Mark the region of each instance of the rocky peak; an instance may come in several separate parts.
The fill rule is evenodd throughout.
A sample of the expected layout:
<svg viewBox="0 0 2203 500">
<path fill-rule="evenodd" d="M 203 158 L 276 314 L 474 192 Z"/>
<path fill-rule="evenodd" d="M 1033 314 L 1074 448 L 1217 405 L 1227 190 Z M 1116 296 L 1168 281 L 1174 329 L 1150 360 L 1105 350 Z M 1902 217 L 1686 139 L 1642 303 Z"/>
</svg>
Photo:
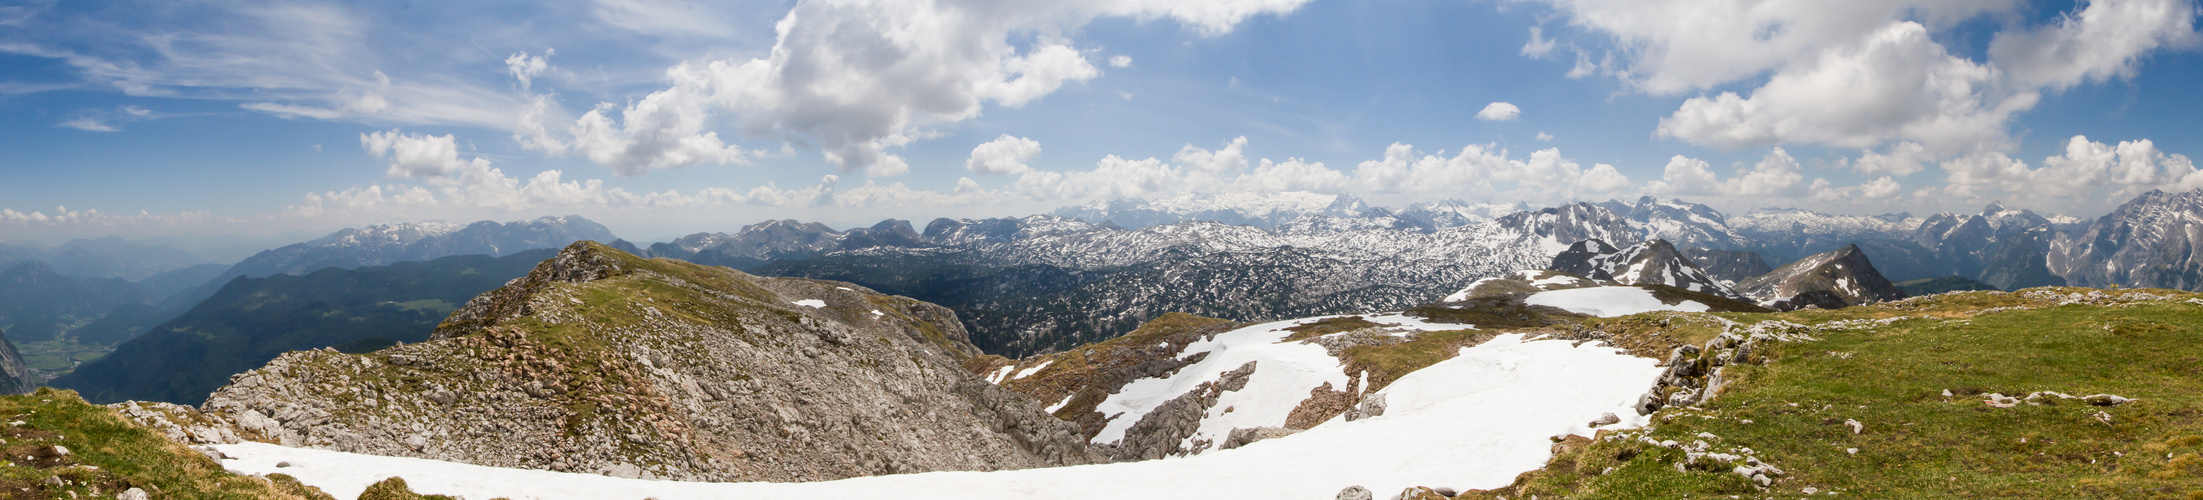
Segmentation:
<svg viewBox="0 0 2203 500">
<path fill-rule="evenodd" d="M 752 276 L 728 269 L 665 259 L 643 259 L 591 242 L 571 245 L 505 287 L 470 301 L 439 328 L 435 339 L 358 356 L 325 350 L 290 352 L 259 369 L 239 375 L 207 400 L 202 416 L 281 444 L 363 453 L 642 478 L 723 481 L 816 481 L 870 475 L 948 470 L 999 470 L 1094 462 L 1075 424 L 1050 417 L 1039 404 L 963 371 L 962 363 L 978 354 L 954 313 L 938 306 L 838 282 Z"/>
<path fill-rule="evenodd" d="M 528 274 L 503 287 L 470 300 L 440 324 L 432 335 L 432 340 L 465 336 L 491 324 L 528 314 L 527 301 L 553 283 L 584 283 L 628 273 L 629 266 L 619 256 L 625 253 L 592 241 L 581 241 L 568 245 L 553 257 L 544 261 Z"/>
<path fill-rule="evenodd" d="M 1786 304 L 1796 308 L 1808 303 L 1825 307 L 1833 305 L 1829 298 L 1839 299 L 1843 305 L 1858 305 L 1906 298 L 1905 294 L 1876 270 L 1863 252 L 1854 244 L 1840 249 L 1810 256 L 1782 266 L 1767 274 L 1751 278 L 1738 283 L 1737 290 L 1747 296 L 1780 309 Z M 1802 296 L 1809 300 L 1797 300 Z"/>
<path fill-rule="evenodd" d="M 1627 285 L 1666 285 L 1691 291 L 1733 298 L 1742 297 L 1705 272 L 1666 240 L 1655 239 L 1618 249 L 1598 240 L 1587 240 L 1579 242 L 1557 256 L 1549 269 L 1584 277 L 1604 283 Z"/>
</svg>

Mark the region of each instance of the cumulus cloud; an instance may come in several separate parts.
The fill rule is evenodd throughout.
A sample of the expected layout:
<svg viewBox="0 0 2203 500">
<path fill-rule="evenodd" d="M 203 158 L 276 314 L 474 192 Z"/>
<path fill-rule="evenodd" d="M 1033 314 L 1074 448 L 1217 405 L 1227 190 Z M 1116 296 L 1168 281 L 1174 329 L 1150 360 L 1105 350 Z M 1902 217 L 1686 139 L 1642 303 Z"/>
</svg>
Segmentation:
<svg viewBox="0 0 2203 500">
<path fill-rule="evenodd" d="M 1541 59 L 1550 54 L 1557 47 L 1557 41 L 1544 37 L 1540 27 L 1534 26 L 1529 28 L 1530 37 L 1520 51 L 1521 55 Z"/>
<path fill-rule="evenodd" d="M 1504 102 L 1492 102 L 1478 112 L 1475 116 L 1478 120 L 1493 121 L 1510 121 L 1519 117 L 1521 110 L 1513 104 Z"/>
<path fill-rule="evenodd" d="M 977 117 L 985 103 L 1017 108 L 1072 83 L 1093 79 L 1101 72 L 1062 36 L 1098 17 L 1169 18 L 1202 35 L 1222 34 L 1251 15 L 1290 13 L 1306 0 L 1236 0 L 1217 2 L 1111 2 L 1053 1 L 986 3 L 848 0 L 798 3 L 776 26 L 777 40 L 769 57 L 684 64 L 666 72 L 671 88 L 650 94 L 622 111 L 604 104 L 582 117 L 576 127 L 576 146 L 622 175 L 633 175 L 661 166 L 731 159 L 732 149 L 703 124 L 713 113 L 728 113 L 745 135 L 778 138 L 817 146 L 826 159 L 844 169 L 881 177 L 907 172 L 908 162 L 887 151 L 929 135 L 928 127 Z M 1009 43 L 1013 33 L 1035 35 L 1023 50 Z"/>
<path fill-rule="evenodd" d="M 2195 30 L 2196 4 L 2186 0 L 2101 0 L 2090 2 L 2085 8 L 2059 16 L 2053 23 L 2027 30 L 2000 32 L 1990 44 L 1989 55 L 2019 86 L 2064 89 L 2086 81 L 2098 82 L 2133 76 L 2138 58 L 2160 47 L 2193 47 L 2200 37 Z"/>
<path fill-rule="evenodd" d="M 1717 196 L 1735 198 L 1767 198 L 1806 195 L 1811 185 L 1804 184 L 1800 164 L 1782 148 L 1774 148 L 1759 161 L 1749 166 L 1739 165 L 1735 174 L 1727 179 L 1721 179 L 1705 161 L 1679 155 L 1672 157 L 1664 169 L 1662 178 L 1645 184 L 1645 192 L 1656 195 L 1680 195 Z"/>
<path fill-rule="evenodd" d="M 2119 202 L 2150 190 L 2186 191 L 2203 188 L 2203 174 L 2189 157 L 2160 151 L 2151 140 L 2143 139 L 2110 144 L 2092 141 L 2084 136 L 2073 136 L 2068 140 L 2061 154 L 2046 157 L 2038 168 L 1998 152 L 1983 152 L 1946 161 L 1938 165 L 1945 174 L 1945 184 L 1940 195 L 1972 201 L 1993 198 L 2021 196 L 2053 204 L 2066 209 L 2094 209 L 2106 204 Z"/>
<path fill-rule="evenodd" d="M 1895 143 L 1886 148 L 1886 152 L 1878 152 L 1871 150 L 1862 150 L 1858 158 L 1847 163 L 1848 167 L 1864 175 L 1884 175 L 1902 177 L 1917 173 L 1925 169 L 1927 163 L 1934 159 L 1920 143 L 1908 142 Z"/>
<path fill-rule="evenodd" d="M 973 149 L 965 165 L 969 171 L 983 175 L 1019 174 L 1031 170 L 1027 163 L 1037 157 L 1041 151 L 1040 144 L 1035 140 L 1003 134 L 996 139 L 980 145 Z"/>
<path fill-rule="evenodd" d="M 1999 76 L 1996 69 L 1950 55 L 1921 24 L 1901 21 L 1871 35 L 1862 45 L 1829 49 L 1808 63 L 1778 72 L 1747 98 L 1730 92 L 1689 99 L 1673 114 L 1660 120 L 1658 134 L 1718 148 L 1733 149 L 1788 143 L 1811 143 L 1863 148 L 1894 139 L 1915 141 L 1940 152 L 1957 153 L 1996 143 L 2002 139 L 2005 121 L 2013 113 L 2033 107 L 2039 95 L 2030 91 L 2007 95 L 1990 94 Z"/>
<path fill-rule="evenodd" d="M 1976 18 L 2023 15 L 2027 4 L 2011 0 L 1747 3 L 1711 3 L 1686 0 L 1545 0 L 1577 27 L 1611 36 L 1621 59 L 1595 62 L 1582 50 L 1569 77 L 1609 74 L 1635 90 L 1664 96 L 1767 77 L 1753 90 L 1694 97 L 1661 122 L 1657 133 L 1696 144 L 1728 149 L 1799 143 L 1868 149 L 1893 140 L 1916 142 L 1941 159 L 2010 147 L 2006 127 L 2013 114 L 2033 108 L 2045 90 L 2060 90 L 2079 83 L 2131 76 L 2139 58 L 2162 48 L 2195 45 L 2195 5 L 2189 0 L 2105 0 L 2092 2 L 2037 27 L 2019 27 L 1996 34 L 1984 62 L 1954 55 L 1930 34 Z"/>
<path fill-rule="evenodd" d="M 1109 63 L 1112 67 L 1119 68 L 1126 68 L 1132 66 L 1133 60 L 1130 56 L 1124 55 L 1111 56 Z"/>
<path fill-rule="evenodd" d="M 1549 141 L 1555 138 L 1551 135 L 1543 131 L 1539 131 L 1535 137 L 1538 141 Z"/>
<path fill-rule="evenodd" d="M 525 51 L 513 54 L 504 61 L 510 74 L 520 85 L 523 90 L 528 90 L 531 86 L 533 78 L 542 74 L 550 68 L 547 59 L 556 52 L 552 49 L 545 49 L 542 56 L 531 56 Z"/>
<path fill-rule="evenodd" d="M 389 159 L 390 163 L 385 174 L 393 178 L 435 178 L 464 173 L 469 170 L 487 170 L 491 162 L 481 158 L 462 160 L 458 157 L 455 135 L 434 136 L 403 133 L 396 129 L 380 131 L 360 135 L 361 144 L 373 157 Z"/>
</svg>

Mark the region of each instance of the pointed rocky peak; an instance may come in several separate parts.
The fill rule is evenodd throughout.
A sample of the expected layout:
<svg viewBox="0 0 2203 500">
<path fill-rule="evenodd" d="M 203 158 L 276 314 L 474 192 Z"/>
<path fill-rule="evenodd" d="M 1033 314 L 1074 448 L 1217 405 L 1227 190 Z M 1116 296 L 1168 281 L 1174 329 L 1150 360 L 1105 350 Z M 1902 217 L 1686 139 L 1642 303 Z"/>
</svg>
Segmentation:
<svg viewBox="0 0 2203 500">
<path fill-rule="evenodd" d="M 1585 239 L 1572 244 L 1565 250 L 1556 255 L 1548 270 L 1604 281 L 1611 281 L 1613 277 L 1604 274 L 1602 269 L 1592 261 L 1596 258 L 1617 253 L 1618 249 L 1600 239 Z"/>
<path fill-rule="evenodd" d="M 1552 269 L 1581 276 L 1604 283 L 1628 285 L 1666 285 L 1694 292 L 1705 293 L 1734 298 L 1741 297 L 1695 264 L 1682 252 L 1665 240 L 1656 239 L 1617 249 L 1596 240 L 1587 240 L 1572 246 L 1555 259 Z"/>
<path fill-rule="evenodd" d="M 1859 305 L 1901 299 L 1907 295 L 1876 270 L 1863 251 L 1855 245 L 1848 245 L 1840 249 L 1807 257 L 1783 266 L 1767 274 L 1745 280 L 1737 285 L 1737 290 L 1765 305 L 1780 306 L 1787 302 L 1792 308 L 1801 307 L 1807 303 L 1828 307 L 1831 303 L 1827 300 L 1830 295 L 1845 305 Z M 1808 292 L 1826 292 L 1829 296 L 1816 294 L 1803 302 L 1792 300 Z"/>
<path fill-rule="evenodd" d="M 1984 208 L 1981 215 L 1988 216 L 1993 216 L 2008 210 L 2001 204 L 2001 201 L 1993 201 Z"/>
</svg>

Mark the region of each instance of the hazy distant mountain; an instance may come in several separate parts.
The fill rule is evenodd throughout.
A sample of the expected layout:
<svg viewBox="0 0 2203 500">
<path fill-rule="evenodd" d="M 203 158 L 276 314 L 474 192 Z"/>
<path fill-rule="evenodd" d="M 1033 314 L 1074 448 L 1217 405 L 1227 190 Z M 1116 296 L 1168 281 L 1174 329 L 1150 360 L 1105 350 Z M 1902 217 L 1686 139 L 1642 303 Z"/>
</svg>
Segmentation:
<svg viewBox="0 0 2203 500">
<path fill-rule="evenodd" d="M 1689 291 L 1739 299 L 1744 298 L 1707 273 L 1666 240 L 1654 239 L 1621 248 L 1612 247 L 1599 239 L 1578 241 L 1556 256 L 1547 269 L 1590 279 L 1608 285 L 1665 285 Z"/>
<path fill-rule="evenodd" d="M 0 330 L 7 330 L 16 341 L 31 342 L 53 339 L 75 326 L 93 321 L 119 304 L 143 301 L 142 290 L 127 281 L 109 278 L 82 280 L 62 275 L 52 267 L 40 262 L 28 262 L 0 271 Z"/>
<path fill-rule="evenodd" d="M 464 226 L 440 221 L 383 224 L 340 230 L 318 239 L 262 252 L 236 264 L 222 277 L 262 277 L 277 274 L 303 274 L 328 267 L 349 268 L 413 261 L 422 261 L 454 255 L 482 255 L 501 256 L 532 249 L 557 248 L 578 240 L 614 241 L 616 237 L 604 226 L 578 216 L 565 216 L 504 223 L 482 221 Z"/>
<path fill-rule="evenodd" d="M 283 352 L 330 347 L 361 353 L 401 342 L 423 342 L 446 315 L 470 299 L 521 276 L 555 251 L 538 248 L 501 257 L 470 255 L 351 269 L 327 268 L 300 276 L 283 274 L 234 280 L 194 308 L 116 347 L 110 355 L 79 365 L 73 372 L 53 380 L 50 385 L 78 390 L 86 399 L 100 403 L 139 400 L 197 404 L 233 374 L 261 366 Z"/>
</svg>

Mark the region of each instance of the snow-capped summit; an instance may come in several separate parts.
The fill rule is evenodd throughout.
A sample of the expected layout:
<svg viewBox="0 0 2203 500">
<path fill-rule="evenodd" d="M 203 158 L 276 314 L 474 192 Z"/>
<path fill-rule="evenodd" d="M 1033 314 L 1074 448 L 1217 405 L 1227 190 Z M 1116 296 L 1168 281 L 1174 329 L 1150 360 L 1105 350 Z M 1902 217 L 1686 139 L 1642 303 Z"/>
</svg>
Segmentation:
<svg viewBox="0 0 2203 500">
<path fill-rule="evenodd" d="M 1353 196 L 1297 191 L 1267 193 L 1239 192 L 1196 195 L 1186 194 L 1152 200 L 1133 198 L 1095 201 L 1084 205 L 1061 207 L 1050 214 L 1095 223 L 1110 222 L 1129 230 L 1190 221 L 1211 221 L 1254 226 L 1269 229 L 1306 216 L 1323 215 L 1340 217 L 1389 216 L 1389 211 L 1372 206 Z"/>
<path fill-rule="evenodd" d="M 1666 285 L 1691 291 L 1735 298 L 1743 297 L 1703 271 L 1667 241 L 1655 239 L 1618 249 L 1600 240 L 1591 239 L 1578 242 L 1556 256 L 1549 269 L 1587 278 L 1604 283 L 1627 285 Z"/>
<path fill-rule="evenodd" d="M 1735 232 L 1729 225 L 1725 216 L 1709 206 L 1677 200 L 1660 200 L 1646 195 L 1631 205 L 1616 201 L 1603 202 L 1600 206 L 1628 219 L 1638 226 L 1646 239 L 1663 239 L 1679 246 L 1718 249 L 1737 249 L 1751 246 L 1751 239 Z"/>
</svg>

